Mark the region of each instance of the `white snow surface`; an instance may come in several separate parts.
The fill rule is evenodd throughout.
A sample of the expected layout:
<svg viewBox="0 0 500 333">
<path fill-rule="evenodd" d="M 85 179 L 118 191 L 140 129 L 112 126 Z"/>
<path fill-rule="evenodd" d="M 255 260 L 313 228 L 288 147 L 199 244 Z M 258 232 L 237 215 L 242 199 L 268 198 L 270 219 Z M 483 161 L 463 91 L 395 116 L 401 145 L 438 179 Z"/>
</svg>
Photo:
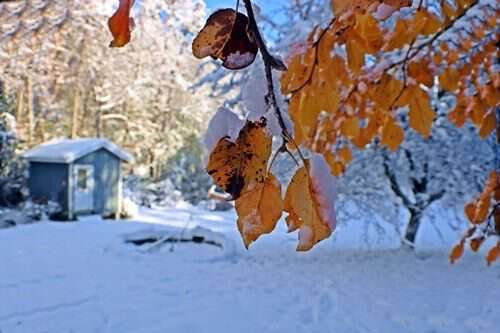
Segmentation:
<svg viewBox="0 0 500 333">
<path fill-rule="evenodd" d="M 316 198 L 320 207 L 320 213 L 322 220 L 327 222 L 333 231 L 336 226 L 336 217 L 335 204 L 337 196 L 336 190 L 337 186 L 336 178 L 330 173 L 330 168 L 322 155 L 317 153 L 312 153 L 310 160 L 310 174 L 312 179 L 313 187 L 317 195 Z"/>
<path fill-rule="evenodd" d="M 245 125 L 245 121 L 239 117 L 236 113 L 225 107 L 220 107 L 210 121 L 208 128 L 204 137 L 204 145 L 208 152 L 211 152 L 222 138 L 227 137 L 231 142 L 235 142 L 238 137 L 240 131 L 243 127 Z"/>
<path fill-rule="evenodd" d="M 97 217 L 86 217 L 75 223 L 46 222 L 0 230 L 0 332 L 5 333 L 59 333 L 118 332 L 122 333 L 207 332 L 340 332 L 344 333 L 385 332 L 443 332 L 464 333 L 468 332 L 497 333 L 500 326 L 500 264 L 487 268 L 481 255 L 467 254 L 458 264 L 451 266 L 447 263 L 448 244 L 432 251 L 414 253 L 392 249 L 394 242 L 379 242 L 369 251 L 356 249 L 356 223 L 337 232 L 331 240 L 320 242 L 311 252 L 299 253 L 294 251 L 297 242 L 295 234 L 286 234 L 285 224 L 281 220 L 274 234 L 263 236 L 246 252 L 237 231 L 234 212 L 215 213 L 187 206 L 162 211 L 142 209 L 134 221 L 104 221 Z M 189 235 L 201 232 L 223 244 L 223 249 L 211 245 L 190 243 L 168 244 L 158 248 L 149 244 L 138 247 L 124 242 L 126 238 L 155 234 Z"/>
</svg>

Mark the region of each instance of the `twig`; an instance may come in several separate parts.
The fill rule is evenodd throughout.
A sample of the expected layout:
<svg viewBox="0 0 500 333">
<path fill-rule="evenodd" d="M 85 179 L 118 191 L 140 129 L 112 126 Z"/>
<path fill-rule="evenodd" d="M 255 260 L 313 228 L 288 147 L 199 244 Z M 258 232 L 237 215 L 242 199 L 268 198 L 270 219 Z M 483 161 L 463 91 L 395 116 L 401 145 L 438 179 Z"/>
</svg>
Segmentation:
<svg viewBox="0 0 500 333">
<path fill-rule="evenodd" d="M 269 107 L 273 109 L 276 115 L 282 131 L 282 136 L 285 144 L 291 142 L 296 147 L 301 159 L 305 165 L 305 160 L 298 146 L 291 135 L 289 133 L 282 114 L 278 104 L 274 88 L 273 74 L 271 70 L 275 69 L 281 71 L 286 71 L 287 68 L 283 62 L 270 54 L 266 46 L 256 22 L 256 20 L 252 5 L 251 0 L 243 0 L 244 2 L 249 20 L 249 24 L 248 28 L 256 43 L 261 53 L 265 69 L 265 73 L 267 84 L 267 88 L 268 92 L 266 96 L 266 101 Z"/>
</svg>

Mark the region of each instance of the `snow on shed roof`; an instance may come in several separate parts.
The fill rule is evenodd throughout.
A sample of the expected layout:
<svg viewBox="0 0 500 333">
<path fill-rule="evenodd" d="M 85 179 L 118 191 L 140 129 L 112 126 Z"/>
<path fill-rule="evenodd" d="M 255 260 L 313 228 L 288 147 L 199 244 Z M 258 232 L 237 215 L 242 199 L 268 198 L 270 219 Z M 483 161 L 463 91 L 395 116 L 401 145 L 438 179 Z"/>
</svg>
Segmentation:
<svg viewBox="0 0 500 333">
<path fill-rule="evenodd" d="M 132 162 L 133 158 L 130 154 L 110 141 L 102 138 L 82 138 L 80 139 L 65 139 L 53 140 L 38 146 L 24 153 L 23 156 L 29 161 L 35 162 L 62 163 L 71 163 L 84 156 L 100 149 L 105 149 L 125 162 Z"/>
</svg>

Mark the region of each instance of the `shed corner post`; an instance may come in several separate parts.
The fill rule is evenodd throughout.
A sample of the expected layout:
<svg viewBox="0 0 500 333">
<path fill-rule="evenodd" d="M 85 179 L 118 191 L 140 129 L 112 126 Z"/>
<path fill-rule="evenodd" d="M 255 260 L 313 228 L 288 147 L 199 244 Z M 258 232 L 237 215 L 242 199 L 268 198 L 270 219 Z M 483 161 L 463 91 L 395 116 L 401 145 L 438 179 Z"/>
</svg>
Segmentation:
<svg viewBox="0 0 500 333">
<path fill-rule="evenodd" d="M 123 192 L 122 185 L 123 187 L 122 180 L 122 163 L 123 162 L 119 161 L 118 166 L 118 179 L 117 202 L 117 206 L 115 214 L 115 220 L 119 220 L 121 215 L 122 208 Z"/>
<path fill-rule="evenodd" d="M 67 207 L 68 211 L 68 218 L 69 220 L 73 220 L 74 216 L 74 202 L 73 192 L 74 194 L 73 173 L 74 171 L 72 162 L 68 165 L 68 184 L 67 188 L 68 194 L 67 192 L 68 198 L 68 203 Z"/>
</svg>

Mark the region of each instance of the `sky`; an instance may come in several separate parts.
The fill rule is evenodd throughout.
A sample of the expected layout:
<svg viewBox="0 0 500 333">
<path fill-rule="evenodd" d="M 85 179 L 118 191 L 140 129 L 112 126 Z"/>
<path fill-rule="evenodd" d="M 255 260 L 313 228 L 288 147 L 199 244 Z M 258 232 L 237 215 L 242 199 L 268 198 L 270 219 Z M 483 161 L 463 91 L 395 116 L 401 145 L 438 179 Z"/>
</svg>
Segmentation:
<svg viewBox="0 0 500 333">
<path fill-rule="evenodd" d="M 205 0 L 207 6 L 210 10 L 214 10 L 218 8 L 231 8 L 235 6 L 237 0 Z M 270 10 L 278 8 L 282 4 L 290 0 L 255 0 L 254 2 L 264 10 Z M 244 7 L 243 1 L 240 0 L 240 6 Z"/>
</svg>

